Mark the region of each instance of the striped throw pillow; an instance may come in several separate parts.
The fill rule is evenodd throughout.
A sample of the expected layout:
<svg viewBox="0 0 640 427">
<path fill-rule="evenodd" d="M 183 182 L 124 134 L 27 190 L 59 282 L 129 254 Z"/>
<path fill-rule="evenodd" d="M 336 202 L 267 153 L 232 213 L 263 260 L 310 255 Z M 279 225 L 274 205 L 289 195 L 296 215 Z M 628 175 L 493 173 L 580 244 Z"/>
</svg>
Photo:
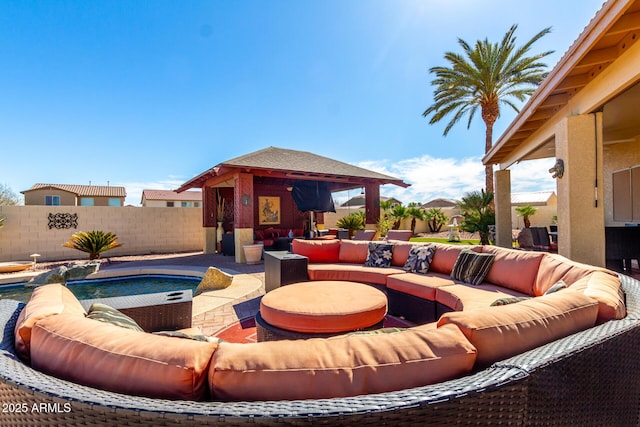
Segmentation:
<svg viewBox="0 0 640 427">
<path fill-rule="evenodd" d="M 114 308 L 104 304 L 98 303 L 93 303 L 89 309 L 86 317 L 95 320 L 112 324 L 117 326 L 142 332 L 144 332 L 143 330 L 133 319 Z"/>
<path fill-rule="evenodd" d="M 455 280 L 459 280 L 474 285 L 479 285 L 485 278 L 494 260 L 495 256 L 494 254 L 484 253 L 478 253 L 464 248 L 460 253 L 451 272 L 450 277 Z"/>
</svg>

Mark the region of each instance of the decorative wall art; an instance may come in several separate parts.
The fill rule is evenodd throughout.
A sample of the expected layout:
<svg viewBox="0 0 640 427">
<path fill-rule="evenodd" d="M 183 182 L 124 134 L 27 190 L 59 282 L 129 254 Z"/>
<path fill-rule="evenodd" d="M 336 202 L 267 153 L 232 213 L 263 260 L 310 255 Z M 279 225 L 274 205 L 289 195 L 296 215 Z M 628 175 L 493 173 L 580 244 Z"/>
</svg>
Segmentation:
<svg viewBox="0 0 640 427">
<path fill-rule="evenodd" d="M 50 229 L 54 228 L 61 229 L 78 228 L 78 214 L 62 213 L 58 213 L 54 214 L 49 212 L 48 217 L 48 228 Z"/>
<path fill-rule="evenodd" d="M 274 196 L 258 196 L 259 216 L 259 225 L 271 225 L 280 224 L 280 197 Z"/>
</svg>

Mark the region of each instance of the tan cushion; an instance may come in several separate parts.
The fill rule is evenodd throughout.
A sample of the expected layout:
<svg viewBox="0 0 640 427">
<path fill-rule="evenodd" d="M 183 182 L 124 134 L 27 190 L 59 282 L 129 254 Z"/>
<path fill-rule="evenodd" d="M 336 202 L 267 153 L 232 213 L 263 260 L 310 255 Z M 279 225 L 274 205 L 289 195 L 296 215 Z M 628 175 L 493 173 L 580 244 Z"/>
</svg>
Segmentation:
<svg viewBox="0 0 640 427">
<path fill-rule="evenodd" d="M 18 319 L 14 330 L 16 354 L 25 362 L 29 364 L 30 356 L 30 348 L 31 334 L 33 326 L 37 321 L 49 316 L 64 313 L 80 317 L 84 317 L 86 313 L 79 301 L 67 287 L 60 284 L 51 284 L 49 285 L 39 286 L 34 289 L 29 301 L 21 312 Z"/>
<path fill-rule="evenodd" d="M 560 280 L 563 280 L 569 286 L 580 279 L 589 275 L 595 271 L 600 271 L 617 277 L 617 274 L 604 268 L 580 263 L 576 262 L 557 254 L 552 254 L 546 253 L 541 260 L 534 286 L 534 295 L 538 296 L 542 295 L 552 286 Z"/>
<path fill-rule="evenodd" d="M 436 289 L 443 286 L 453 285 L 457 283 L 447 275 L 438 273 L 432 273 L 430 272 L 426 274 L 409 273 L 398 275 L 392 275 L 387 278 L 387 288 L 428 300 L 435 301 Z"/>
<path fill-rule="evenodd" d="M 344 240 L 340 242 L 339 258 L 339 262 L 343 263 L 347 263 L 364 264 L 367 258 L 368 252 L 368 241 L 356 241 Z"/>
<path fill-rule="evenodd" d="M 381 285 L 386 285 L 387 277 L 391 275 L 407 273 L 403 269 L 396 267 L 383 268 L 373 267 L 369 267 L 358 264 L 337 263 L 335 264 L 312 264 L 308 265 L 308 276 L 310 280 L 351 281 L 363 283 Z"/>
<path fill-rule="evenodd" d="M 532 296 L 534 295 L 534 285 L 538 272 L 539 265 L 544 254 L 540 252 L 514 250 L 493 246 L 484 245 L 482 251 L 484 253 L 489 253 L 496 254 L 493 263 L 485 279 L 488 282 L 508 288 Z"/>
<path fill-rule="evenodd" d="M 313 240 L 293 239 L 292 244 L 292 252 L 304 256 L 308 258 L 309 263 L 335 263 L 339 261 L 339 254 L 341 242 L 340 240 Z"/>
<path fill-rule="evenodd" d="M 626 316 L 626 310 L 624 298 L 624 294 L 619 277 L 601 271 L 597 271 L 573 283 L 568 289 L 581 292 L 597 301 L 599 305 L 597 323 L 603 323 L 610 320 L 621 319 Z"/>
<path fill-rule="evenodd" d="M 159 398 L 189 400 L 201 400 L 207 389 L 206 379 L 210 360 L 218 344 L 154 335 L 121 328 L 113 325 L 89 319 L 63 314 L 40 320 L 32 329 L 32 367 L 47 374 L 88 386 L 121 393 Z"/>
<path fill-rule="evenodd" d="M 468 310 L 478 308 L 484 308 L 490 306 L 496 299 L 503 298 L 528 296 L 519 292 L 488 283 L 484 283 L 480 285 L 463 284 L 459 282 L 453 285 L 438 287 L 435 293 L 435 300 L 440 303 L 456 311 Z"/>
<path fill-rule="evenodd" d="M 457 259 L 462 249 L 470 249 L 480 253 L 482 249 L 480 246 L 453 245 L 437 243 L 432 243 L 436 248 L 433 259 L 430 265 L 430 271 L 446 274 L 450 274 Z"/>
<path fill-rule="evenodd" d="M 354 335 L 320 339 L 277 341 L 249 344 L 221 343 L 209 371 L 209 384 L 213 398 L 224 400 L 265 400 L 312 399 L 361 395 L 405 389 L 439 382 L 461 376 L 470 371 L 475 359 L 475 350 L 456 327 L 434 329 L 417 327 L 403 332 L 373 335 Z"/>
<path fill-rule="evenodd" d="M 483 368 L 499 361 L 558 339 L 594 326 L 597 317 L 598 302 L 580 293 L 567 290 L 508 305 L 478 309 L 461 312 L 451 312 L 443 314 L 438 322 L 439 327 L 450 324 L 456 324 L 478 351 L 477 366 Z"/>
</svg>

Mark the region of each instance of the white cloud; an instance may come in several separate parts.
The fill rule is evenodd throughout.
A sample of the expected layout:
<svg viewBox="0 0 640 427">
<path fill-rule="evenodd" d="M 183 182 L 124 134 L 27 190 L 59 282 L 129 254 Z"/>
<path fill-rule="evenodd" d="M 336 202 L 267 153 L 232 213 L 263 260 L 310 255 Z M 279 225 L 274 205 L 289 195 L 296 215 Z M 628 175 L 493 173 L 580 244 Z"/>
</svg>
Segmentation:
<svg viewBox="0 0 640 427">
<path fill-rule="evenodd" d="M 436 198 L 460 199 L 465 193 L 482 189 L 485 184 L 485 170 L 480 157 L 457 158 L 438 158 L 427 155 L 393 162 L 384 159 L 377 161 L 365 161 L 358 163 L 358 166 L 400 178 L 412 186 L 405 189 L 392 185 L 386 185 L 381 188 L 381 195 L 397 198 L 406 204 L 413 201 L 424 203 Z M 524 192 L 556 189 L 555 182 L 548 173 L 548 169 L 553 166 L 555 159 L 544 159 L 523 162 L 512 167 L 511 178 L 512 192 Z"/>
</svg>

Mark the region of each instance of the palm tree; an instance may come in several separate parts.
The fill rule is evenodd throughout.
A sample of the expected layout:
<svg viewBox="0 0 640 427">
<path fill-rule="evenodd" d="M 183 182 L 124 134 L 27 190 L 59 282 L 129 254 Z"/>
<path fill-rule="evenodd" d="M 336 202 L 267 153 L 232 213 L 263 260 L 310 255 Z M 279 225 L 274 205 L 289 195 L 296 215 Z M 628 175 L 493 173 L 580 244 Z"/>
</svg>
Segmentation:
<svg viewBox="0 0 640 427">
<path fill-rule="evenodd" d="M 531 224 L 529 218 L 534 215 L 537 211 L 537 208 L 534 207 L 529 205 L 524 205 L 526 206 L 519 206 L 515 208 L 515 212 L 516 211 L 518 215 L 523 217 L 524 225 L 525 228 L 530 228 Z"/>
<path fill-rule="evenodd" d="M 448 222 L 449 218 L 445 215 L 441 208 L 429 208 L 425 213 L 425 218 L 427 222 L 430 232 L 439 232 L 444 224 L 445 225 Z"/>
<path fill-rule="evenodd" d="M 446 136 L 452 127 L 463 117 L 468 115 L 467 129 L 480 106 L 482 118 L 486 126 L 485 141 L 485 155 L 492 147 L 492 136 L 493 126 L 500 114 L 500 105 L 505 104 L 519 111 L 512 99 L 523 102 L 535 89 L 546 76 L 546 65 L 538 61 L 554 51 L 549 51 L 531 56 L 527 56 L 532 44 L 551 31 L 549 27 L 541 31 L 521 47 L 515 47 L 517 25 L 513 25 L 505 35 L 500 44 L 490 42 L 486 39 L 482 41 L 478 40 L 473 47 L 463 40 L 458 38 L 458 43 L 464 51 L 464 55 L 448 52 L 443 56 L 452 66 L 432 67 L 429 72 L 437 76 L 431 83 L 435 88 L 434 103 L 423 112 L 424 117 L 431 115 L 430 124 L 439 122 L 445 117 L 453 114 L 442 135 Z M 485 184 L 487 192 L 493 192 L 493 165 L 485 165 Z"/>
<path fill-rule="evenodd" d="M 415 229 L 417 220 L 425 220 L 425 211 L 421 209 L 421 203 L 417 202 L 409 202 L 407 211 L 411 219 L 411 228 L 412 234 L 415 234 Z"/>
<path fill-rule="evenodd" d="M 399 229 L 401 221 L 409 217 L 408 209 L 404 206 L 400 204 L 395 204 L 389 213 L 389 217 L 394 221 L 393 229 Z"/>
<path fill-rule="evenodd" d="M 493 193 L 482 190 L 468 193 L 457 203 L 464 218 L 461 224 L 461 228 L 466 231 L 472 233 L 478 232 L 480 236 L 481 244 L 486 245 L 490 244 L 489 237 L 489 226 L 495 224 L 495 215 L 491 205 L 493 201 Z"/>
</svg>

